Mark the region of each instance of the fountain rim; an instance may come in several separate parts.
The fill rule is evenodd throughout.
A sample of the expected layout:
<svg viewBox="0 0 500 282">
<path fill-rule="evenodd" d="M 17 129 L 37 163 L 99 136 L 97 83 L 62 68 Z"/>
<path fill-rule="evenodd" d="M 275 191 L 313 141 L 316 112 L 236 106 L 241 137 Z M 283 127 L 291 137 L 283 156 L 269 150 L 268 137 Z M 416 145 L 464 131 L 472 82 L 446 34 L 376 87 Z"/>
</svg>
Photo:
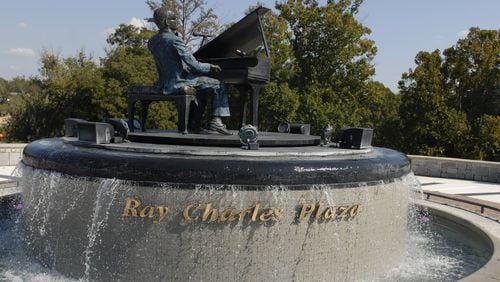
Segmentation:
<svg viewBox="0 0 500 282">
<path fill-rule="evenodd" d="M 188 184 L 213 184 L 253 186 L 288 185 L 298 187 L 302 185 L 345 184 L 387 181 L 391 182 L 411 172 L 408 158 L 404 154 L 390 149 L 374 147 L 368 150 L 360 150 L 359 153 L 319 155 L 305 153 L 298 155 L 275 154 L 275 156 L 250 156 L 225 154 L 215 155 L 192 154 L 198 148 L 193 146 L 190 153 L 183 153 L 177 150 L 165 153 L 149 153 L 78 146 L 62 138 L 40 139 L 27 145 L 23 152 L 22 163 L 33 168 L 59 172 L 70 175 L 89 177 L 114 178 L 125 180 Z M 322 147 L 317 146 L 313 148 L 305 147 L 301 150 L 317 150 Z"/>
<path fill-rule="evenodd" d="M 334 148 L 318 146 L 302 146 L 270 147 L 262 147 L 258 150 L 247 150 L 232 146 L 203 146 L 193 145 L 163 144 L 139 143 L 137 142 L 123 143 L 98 144 L 90 142 L 80 141 L 73 137 L 61 137 L 64 143 L 73 145 L 79 147 L 102 149 L 116 151 L 138 153 L 165 154 L 171 154 L 199 156 L 228 157 L 307 157 L 321 157 L 344 156 L 360 155 L 369 153 L 373 151 L 373 147 L 358 149 L 352 149 Z M 316 150 L 309 150 L 313 148 Z"/>
</svg>

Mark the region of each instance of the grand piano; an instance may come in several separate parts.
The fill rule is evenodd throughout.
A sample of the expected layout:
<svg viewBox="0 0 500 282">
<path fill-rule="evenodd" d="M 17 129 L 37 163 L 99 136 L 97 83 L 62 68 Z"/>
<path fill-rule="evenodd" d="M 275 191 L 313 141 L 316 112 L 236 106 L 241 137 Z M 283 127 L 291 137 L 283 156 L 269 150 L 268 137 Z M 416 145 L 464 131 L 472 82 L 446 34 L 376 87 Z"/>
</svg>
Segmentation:
<svg viewBox="0 0 500 282">
<path fill-rule="evenodd" d="M 258 7 L 235 24 L 213 39 L 201 47 L 193 54 L 199 61 L 219 65 L 223 71 L 212 76 L 223 81 L 227 84 L 234 85 L 240 93 L 242 104 L 241 103 L 242 110 L 241 125 L 245 125 L 248 112 L 248 104 L 250 99 L 252 106 L 252 125 L 258 127 L 258 103 L 260 91 L 262 87 L 269 83 L 271 66 L 269 49 L 264 34 L 261 17 L 270 10 L 264 7 Z"/>
</svg>

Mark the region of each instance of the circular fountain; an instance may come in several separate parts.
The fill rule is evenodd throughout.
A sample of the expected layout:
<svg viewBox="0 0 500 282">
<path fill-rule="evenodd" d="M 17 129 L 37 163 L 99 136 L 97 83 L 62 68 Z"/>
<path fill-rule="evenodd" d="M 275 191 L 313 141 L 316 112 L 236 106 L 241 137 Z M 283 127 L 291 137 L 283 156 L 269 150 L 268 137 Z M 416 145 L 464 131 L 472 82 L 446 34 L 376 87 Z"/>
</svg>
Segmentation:
<svg viewBox="0 0 500 282">
<path fill-rule="evenodd" d="M 95 144 L 80 142 L 73 138 L 57 138 L 36 141 L 25 147 L 23 161 L 24 236 L 32 256 L 44 265 L 49 266 L 70 277 L 104 281 L 149 279 L 212 280 L 222 281 L 245 280 L 351 280 L 378 276 L 398 264 L 404 252 L 409 191 L 403 180 L 410 171 L 409 162 L 402 153 L 382 148 L 370 148 L 355 150 L 313 146 L 285 147 L 265 147 L 255 151 L 232 147 L 210 147 L 149 144 L 145 143 Z"/>
<path fill-rule="evenodd" d="M 408 245 L 407 234 L 410 186 L 414 185 L 408 160 L 403 154 L 389 149 L 369 147 L 356 150 L 319 146 L 320 138 L 304 133 L 311 128 L 283 124 L 279 130 L 303 134 L 264 133 L 257 139 L 257 130 L 251 126 L 242 131 L 247 150 L 239 149 L 240 141 L 234 136 L 205 136 L 173 132 L 132 133 L 126 143 L 110 143 L 114 130 L 122 133 L 126 127 L 116 128 L 122 122 L 110 120 L 113 126 L 73 120 L 69 123 L 81 123 L 83 130 L 63 138 L 39 140 L 26 146 L 21 164 L 23 200 L 16 203 L 16 211 L 11 211 L 14 200 L 0 198 L 0 208 L 10 212 L 0 214 L 0 237 L 8 243 L 0 245 L 0 280 L 32 280 L 125 281 L 149 280 L 268 281 L 339 281 L 368 279 L 407 280 L 406 270 L 424 265 L 419 273 L 411 272 L 409 280 L 440 280 L 448 274 L 441 269 L 428 276 L 427 270 L 446 266 L 449 261 L 429 267 L 425 262 L 434 260 L 443 261 L 441 253 L 433 254 L 436 246 Z M 451 277 L 460 278 L 473 272 L 484 264 L 497 243 L 488 241 L 488 236 L 470 226 L 464 229 L 451 219 L 439 229 L 439 221 L 429 228 L 439 234 L 475 231 L 456 240 L 439 242 L 439 249 L 450 252 L 444 257 L 461 256 L 454 250 L 471 249 L 475 263 Z M 142 125 L 145 126 L 148 106 L 152 101 L 175 101 L 180 104 L 179 129 L 187 133 L 189 107 L 194 97 L 187 92 L 182 95 L 157 95 L 156 88 L 147 85 L 143 93 L 129 92 L 129 124 L 133 124 L 135 101 L 142 101 Z M 267 82 L 270 70 L 269 58 L 242 58 L 252 69 L 252 84 L 237 88 L 244 92 L 252 88 L 253 120 L 257 125 L 258 90 Z M 219 45 L 203 45 L 241 55 L 258 47 L 251 35 Z M 64 275 L 31 279 L 32 272 L 17 275 L 17 270 L 31 264 L 33 260 Z M 260 7 L 240 21 L 239 30 L 258 23 L 261 29 L 259 17 L 269 9 Z M 475 277 L 488 278 L 497 268 L 488 262 L 489 273 Z M 481 242 L 471 248 L 465 242 L 471 238 Z M 14 214 L 23 209 L 19 226 Z M 234 74 L 243 72 L 230 63 Z M 411 259 L 413 253 L 421 254 L 416 261 Z M 469 257 L 464 256 L 457 264 L 467 261 Z M 233 49 L 240 45 L 250 50 Z M 428 239 L 416 236 L 419 243 Z M 392 276 L 393 269 L 403 269 Z M 264 40 L 263 44 L 268 57 L 269 53 Z M 22 244 L 27 254 L 19 249 Z"/>
</svg>

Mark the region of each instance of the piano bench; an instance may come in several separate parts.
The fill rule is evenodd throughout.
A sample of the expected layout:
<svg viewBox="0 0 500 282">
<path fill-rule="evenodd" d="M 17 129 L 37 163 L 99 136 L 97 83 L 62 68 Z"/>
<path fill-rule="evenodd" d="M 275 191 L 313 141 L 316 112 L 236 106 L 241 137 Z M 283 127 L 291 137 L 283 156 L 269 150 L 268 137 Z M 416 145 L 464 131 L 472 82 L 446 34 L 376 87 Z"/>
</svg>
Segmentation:
<svg viewBox="0 0 500 282">
<path fill-rule="evenodd" d="M 188 134 L 188 129 L 189 115 L 191 103 L 196 100 L 196 90 L 191 87 L 186 87 L 178 89 L 172 93 L 165 93 L 155 90 L 153 85 L 132 85 L 128 87 L 128 95 L 127 99 L 128 107 L 128 122 L 131 133 L 135 130 L 133 124 L 135 112 L 135 103 L 140 100 L 142 108 L 140 120 L 142 132 L 146 132 L 146 123 L 149 106 L 152 102 L 161 101 L 173 101 L 176 103 L 178 111 L 178 131 L 184 134 Z"/>
</svg>

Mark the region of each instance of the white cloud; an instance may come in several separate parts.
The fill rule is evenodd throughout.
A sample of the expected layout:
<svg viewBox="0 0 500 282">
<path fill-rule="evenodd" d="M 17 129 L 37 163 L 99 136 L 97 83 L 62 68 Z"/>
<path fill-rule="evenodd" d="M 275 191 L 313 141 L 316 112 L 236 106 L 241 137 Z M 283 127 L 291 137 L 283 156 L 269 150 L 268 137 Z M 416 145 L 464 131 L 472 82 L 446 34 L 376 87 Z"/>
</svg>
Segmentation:
<svg viewBox="0 0 500 282">
<path fill-rule="evenodd" d="M 21 22 L 17 24 L 18 27 L 24 29 L 28 28 L 28 24 L 24 22 Z"/>
<path fill-rule="evenodd" d="M 11 55 L 20 56 L 34 57 L 35 55 L 35 53 L 33 49 L 29 48 L 25 48 L 19 47 L 21 48 L 11 48 L 7 53 Z"/>
<path fill-rule="evenodd" d="M 128 24 L 140 29 L 143 28 L 147 27 L 149 24 L 146 20 L 137 18 L 136 17 L 132 17 L 128 23 Z M 107 29 L 103 31 L 100 34 L 103 36 L 108 37 L 117 30 L 115 29 L 117 28 L 107 28 Z"/>
<path fill-rule="evenodd" d="M 128 24 L 140 29 L 143 28 L 148 27 L 149 23 L 147 20 L 141 19 L 134 17 L 132 17 L 128 23 Z M 103 36 L 107 37 L 113 33 L 115 32 L 116 28 L 107 28 L 107 29 L 99 33 Z"/>
<path fill-rule="evenodd" d="M 10 70 L 17 71 L 18 69 L 19 68 L 13 65 L 10 65 L 9 68 Z"/>
<path fill-rule="evenodd" d="M 116 29 L 114 28 L 108 28 L 101 33 L 101 34 L 107 37 L 113 33 L 114 33 Z"/>
<path fill-rule="evenodd" d="M 147 21 L 143 19 L 139 19 L 135 17 L 133 17 L 129 22 L 129 24 L 133 26 L 138 28 L 142 28 L 146 27 L 148 23 Z"/>
<path fill-rule="evenodd" d="M 469 30 L 463 30 L 459 32 L 458 31 L 457 36 L 461 39 L 463 39 L 467 37 L 469 33 Z"/>
</svg>

